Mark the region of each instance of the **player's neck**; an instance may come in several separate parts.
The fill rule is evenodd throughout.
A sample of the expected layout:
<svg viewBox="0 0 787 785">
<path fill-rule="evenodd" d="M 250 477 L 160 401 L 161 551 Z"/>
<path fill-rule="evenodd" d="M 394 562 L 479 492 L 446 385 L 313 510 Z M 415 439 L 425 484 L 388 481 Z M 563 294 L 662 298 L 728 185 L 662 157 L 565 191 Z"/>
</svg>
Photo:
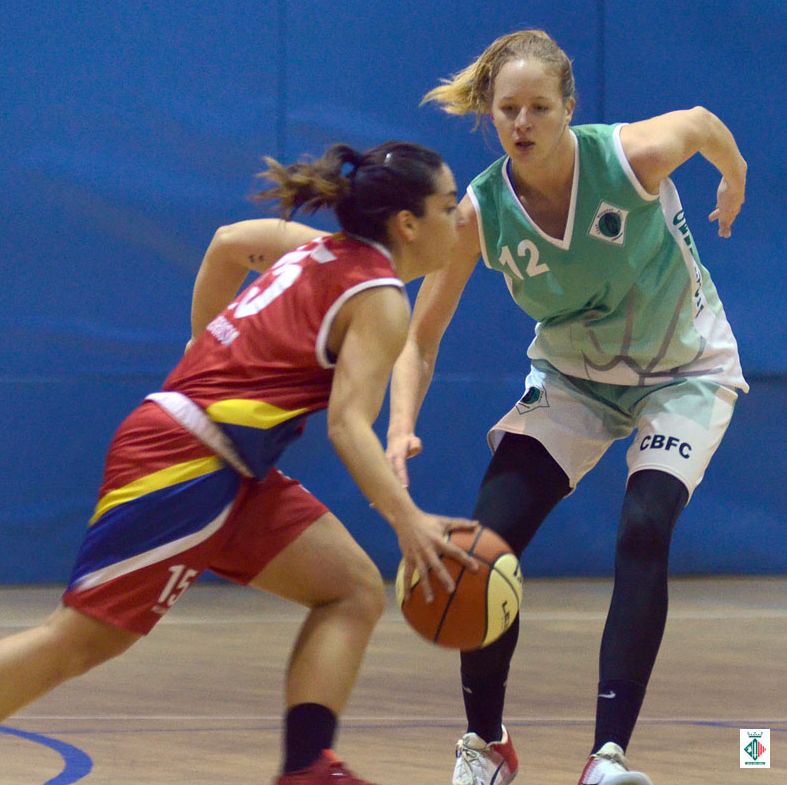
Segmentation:
<svg viewBox="0 0 787 785">
<path fill-rule="evenodd" d="M 543 161 L 530 163 L 525 167 L 518 169 L 515 163 L 512 163 L 512 174 L 513 184 L 518 195 L 526 200 L 533 199 L 540 201 L 561 201 L 566 195 L 570 195 L 573 184 L 575 159 L 575 142 L 572 134 L 567 130 L 550 156 Z"/>
<path fill-rule="evenodd" d="M 405 283 L 408 283 L 416 278 L 422 276 L 423 272 L 418 270 L 418 260 L 413 257 L 406 249 L 402 248 L 393 254 L 394 268 L 398 277 Z"/>
</svg>

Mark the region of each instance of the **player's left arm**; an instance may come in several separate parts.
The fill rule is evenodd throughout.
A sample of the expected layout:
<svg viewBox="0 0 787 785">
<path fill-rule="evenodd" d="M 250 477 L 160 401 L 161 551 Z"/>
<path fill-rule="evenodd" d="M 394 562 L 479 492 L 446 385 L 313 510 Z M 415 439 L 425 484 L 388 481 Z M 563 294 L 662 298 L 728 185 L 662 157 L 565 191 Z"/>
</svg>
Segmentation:
<svg viewBox="0 0 787 785">
<path fill-rule="evenodd" d="M 402 291 L 393 287 L 375 287 L 356 294 L 341 309 L 329 334 L 329 347 L 338 355 L 328 407 L 328 434 L 334 448 L 361 491 L 396 532 L 406 565 L 405 585 L 410 586 L 410 577 L 416 568 L 423 577 L 432 569 L 450 592 L 454 583 L 437 554 L 446 553 L 472 568 L 476 565 L 463 551 L 445 539 L 445 533 L 453 529 L 476 525 L 468 520 L 427 514 L 418 507 L 396 477 L 385 456 L 383 448 L 372 427 L 378 416 L 384 399 L 392 367 L 405 342 L 408 327 L 409 309 Z M 428 597 L 432 594 L 427 578 L 424 587 Z"/>
<path fill-rule="evenodd" d="M 730 130 L 717 116 L 705 108 L 698 106 L 691 109 L 676 111 L 624 126 L 620 133 L 621 144 L 634 172 L 645 189 L 651 193 L 658 193 L 660 182 L 691 157 L 698 152 L 718 169 L 722 177 L 717 193 L 716 208 L 709 214 L 709 221 L 718 220 L 720 237 L 731 237 L 731 227 L 745 200 L 747 165 Z"/>
<path fill-rule="evenodd" d="M 192 340 L 202 333 L 208 323 L 231 302 L 249 271 L 263 272 L 275 263 L 283 255 L 325 233 L 303 224 L 277 219 L 253 219 L 222 226 L 216 231 L 206 251 L 196 278 L 193 293 L 191 314 Z"/>
</svg>

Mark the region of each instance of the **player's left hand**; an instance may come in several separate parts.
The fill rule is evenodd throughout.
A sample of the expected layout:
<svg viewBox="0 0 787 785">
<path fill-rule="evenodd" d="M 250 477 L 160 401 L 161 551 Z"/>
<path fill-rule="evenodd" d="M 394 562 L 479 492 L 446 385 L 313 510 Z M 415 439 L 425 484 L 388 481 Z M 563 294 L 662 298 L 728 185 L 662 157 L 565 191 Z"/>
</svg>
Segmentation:
<svg viewBox="0 0 787 785">
<path fill-rule="evenodd" d="M 448 555 L 475 573 L 479 565 L 470 555 L 450 541 L 447 536 L 451 531 L 459 529 L 474 530 L 480 525 L 478 521 L 429 514 L 419 510 L 410 526 L 402 526 L 399 530 L 399 544 L 405 563 L 404 583 L 408 597 L 413 575 L 416 570 L 421 577 L 419 585 L 427 602 L 432 603 L 434 596 L 430 580 L 430 574 L 435 576 L 449 594 L 454 590 L 455 584 L 439 555 Z"/>
<path fill-rule="evenodd" d="M 717 206 L 708 216 L 709 221 L 718 221 L 718 233 L 720 237 L 727 238 L 731 237 L 731 226 L 739 213 L 745 200 L 745 187 L 733 188 L 726 179 L 722 178 L 717 190 Z"/>
</svg>

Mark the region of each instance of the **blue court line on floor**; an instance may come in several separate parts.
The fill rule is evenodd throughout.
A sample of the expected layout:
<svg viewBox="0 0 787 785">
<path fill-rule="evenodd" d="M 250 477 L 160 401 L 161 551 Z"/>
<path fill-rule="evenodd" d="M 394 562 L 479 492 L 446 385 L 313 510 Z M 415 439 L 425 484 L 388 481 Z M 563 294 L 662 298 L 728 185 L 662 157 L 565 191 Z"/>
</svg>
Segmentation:
<svg viewBox="0 0 787 785">
<path fill-rule="evenodd" d="M 60 754 L 65 764 L 64 769 L 55 777 L 46 781 L 43 785 L 72 785 L 85 777 L 92 771 L 93 761 L 85 752 L 74 746 L 54 738 L 9 727 L 0 725 L 0 734 L 15 736 L 49 748 Z"/>
</svg>

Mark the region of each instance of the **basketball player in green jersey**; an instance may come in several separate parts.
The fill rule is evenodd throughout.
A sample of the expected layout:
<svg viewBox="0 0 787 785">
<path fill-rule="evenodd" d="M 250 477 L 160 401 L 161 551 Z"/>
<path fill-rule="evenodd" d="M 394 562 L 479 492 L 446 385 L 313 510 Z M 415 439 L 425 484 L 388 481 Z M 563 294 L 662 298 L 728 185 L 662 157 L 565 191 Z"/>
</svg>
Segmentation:
<svg viewBox="0 0 787 785">
<path fill-rule="evenodd" d="M 516 552 L 523 552 L 549 511 L 574 489 L 614 440 L 636 434 L 627 453 L 629 473 L 617 540 L 614 589 L 601 645 L 595 738 L 579 785 L 651 785 L 646 774 L 629 770 L 624 755 L 637 719 L 666 622 L 668 552 L 674 524 L 699 482 L 728 425 L 739 390 L 746 391 L 735 341 L 708 272 L 702 265 L 669 173 L 698 152 L 721 172 L 716 207 L 710 215 L 726 238 L 744 200 L 746 165 L 728 128 L 701 106 L 630 124 L 569 126 L 576 101 L 570 59 L 544 31 L 526 30 L 499 38 L 474 62 L 425 96 L 449 113 L 490 117 L 506 154 L 473 180 L 461 204 L 460 243 L 448 267 L 425 278 L 417 299 L 408 342 L 394 370 L 388 456 L 406 486 L 406 459 L 422 449 L 414 425 L 433 372 L 439 342 L 479 256 L 488 267 L 501 273 L 512 297 L 538 324 L 528 353 L 533 364 L 522 397 L 492 429 L 488 439 L 494 452 L 473 516 L 505 537 Z M 500 640 L 485 649 L 461 655 L 461 679 L 469 727 L 457 746 L 453 785 L 505 785 L 514 778 L 519 762 L 502 720 L 506 680 L 519 629 L 517 622 Z"/>
</svg>

